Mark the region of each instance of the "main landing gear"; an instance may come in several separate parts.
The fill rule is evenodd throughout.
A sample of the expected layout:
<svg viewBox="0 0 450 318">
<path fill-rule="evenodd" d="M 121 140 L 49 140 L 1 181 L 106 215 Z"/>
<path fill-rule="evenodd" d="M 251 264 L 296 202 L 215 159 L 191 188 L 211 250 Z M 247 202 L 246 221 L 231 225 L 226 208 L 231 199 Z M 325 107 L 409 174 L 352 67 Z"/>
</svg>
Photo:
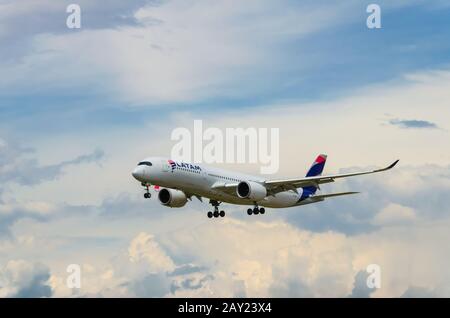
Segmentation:
<svg viewBox="0 0 450 318">
<path fill-rule="evenodd" d="M 149 192 L 150 184 L 146 183 L 142 183 L 140 184 L 146 188 L 146 192 L 144 194 L 144 198 L 148 199 L 151 198 L 151 193 Z"/>
<path fill-rule="evenodd" d="M 220 212 L 219 209 L 220 202 L 214 200 L 210 200 L 210 204 L 214 207 L 214 212 L 210 211 L 207 214 L 208 218 L 213 218 L 224 217 L 225 215 L 225 211 L 221 210 Z"/>
<path fill-rule="evenodd" d="M 250 207 L 247 211 L 247 214 L 250 215 L 254 214 L 255 215 L 260 214 L 264 214 L 265 212 L 265 208 L 260 208 L 257 206 L 256 205 L 252 210 Z"/>
</svg>

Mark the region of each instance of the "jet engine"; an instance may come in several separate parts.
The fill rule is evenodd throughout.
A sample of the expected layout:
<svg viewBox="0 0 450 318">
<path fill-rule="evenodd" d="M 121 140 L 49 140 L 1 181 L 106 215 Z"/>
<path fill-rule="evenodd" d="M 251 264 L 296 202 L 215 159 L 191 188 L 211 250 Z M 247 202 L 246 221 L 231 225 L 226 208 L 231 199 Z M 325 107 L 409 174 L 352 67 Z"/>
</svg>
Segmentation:
<svg viewBox="0 0 450 318">
<path fill-rule="evenodd" d="M 158 194 L 158 198 L 161 204 L 170 207 L 182 207 L 186 204 L 187 200 L 187 198 L 186 194 L 182 191 L 173 189 L 164 188 L 160 190 Z"/>
<path fill-rule="evenodd" d="M 263 199 L 267 196 L 267 189 L 262 185 L 258 183 L 251 181 L 243 181 L 238 184 L 236 191 L 239 198 L 245 199 L 249 199 L 253 201 L 259 201 Z"/>
</svg>

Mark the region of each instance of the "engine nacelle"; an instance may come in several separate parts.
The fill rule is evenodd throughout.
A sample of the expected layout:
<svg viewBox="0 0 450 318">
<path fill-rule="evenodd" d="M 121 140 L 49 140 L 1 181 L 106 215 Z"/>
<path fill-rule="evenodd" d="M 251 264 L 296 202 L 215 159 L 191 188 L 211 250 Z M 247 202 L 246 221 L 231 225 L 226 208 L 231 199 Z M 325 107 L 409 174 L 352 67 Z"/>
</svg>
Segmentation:
<svg viewBox="0 0 450 318">
<path fill-rule="evenodd" d="M 243 181 L 238 184 L 236 191 L 239 198 L 245 199 L 249 199 L 253 201 L 259 201 L 263 199 L 267 196 L 267 189 L 262 185 L 258 183 L 251 181 Z"/>
<path fill-rule="evenodd" d="M 187 198 L 186 194 L 182 191 L 173 189 L 164 188 L 159 191 L 158 196 L 160 203 L 166 206 L 173 207 L 182 207 L 186 204 L 187 200 Z"/>
</svg>

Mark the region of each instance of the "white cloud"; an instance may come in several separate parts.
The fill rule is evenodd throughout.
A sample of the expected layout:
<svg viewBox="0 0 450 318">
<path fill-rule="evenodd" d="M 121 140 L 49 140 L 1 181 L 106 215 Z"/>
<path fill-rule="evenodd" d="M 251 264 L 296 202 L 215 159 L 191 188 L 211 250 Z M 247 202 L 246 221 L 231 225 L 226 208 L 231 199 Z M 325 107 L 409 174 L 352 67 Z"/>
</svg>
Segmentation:
<svg viewBox="0 0 450 318">
<path fill-rule="evenodd" d="M 271 127 L 280 128 L 280 147 L 281 173 L 285 175 L 303 175 L 317 153 L 325 153 L 329 155 L 326 168 L 327 172 L 335 172 L 339 169 L 354 166 L 371 165 L 384 166 L 400 158 L 399 166 L 433 164 L 444 166 L 450 164 L 450 153 L 445 145 L 450 142 L 449 127 L 445 118 L 450 118 L 450 109 L 445 101 L 450 99 L 450 71 L 446 69 L 440 71 L 415 73 L 415 80 L 405 79 L 367 87 L 353 92 L 347 96 L 324 102 L 303 103 L 294 101 L 287 103 L 282 102 L 218 115 L 214 112 L 202 115 L 186 113 L 174 116 L 172 122 L 167 126 L 192 128 L 194 119 L 203 119 L 204 127 L 217 127 L 223 129 L 227 127 Z M 385 124 L 386 118 L 397 115 L 403 118 L 425 119 L 436 123 L 441 129 L 422 131 L 401 130 Z M 406 190 L 416 185 L 413 181 L 407 187 L 401 186 Z M 393 184 L 401 185 L 400 181 L 391 180 Z M 411 177 L 407 172 L 403 178 Z M 424 77 L 419 82 L 416 77 Z"/>
<path fill-rule="evenodd" d="M 106 96 L 111 94 L 127 103 L 152 105 L 164 102 L 190 101 L 220 96 L 228 97 L 243 93 L 238 89 L 244 84 L 251 91 L 265 84 L 259 79 L 261 74 L 269 75 L 292 68 L 285 61 L 289 53 L 282 47 L 293 39 L 298 39 L 327 27 L 349 21 L 341 18 L 356 2 L 341 4 L 320 3 L 310 4 L 274 3 L 270 1 L 183 1 L 175 0 L 142 7 L 134 13 L 138 26 L 125 26 L 112 29 L 83 29 L 79 32 L 47 32 L 33 36 L 28 53 L 22 57 L 20 63 L 6 64 L 2 66 L 4 76 L 0 80 L 0 88 L 5 95 L 13 92 L 19 87 L 30 92 L 49 89 L 53 90 L 93 89 Z M 302 60 L 296 55 L 296 61 Z"/>
<path fill-rule="evenodd" d="M 131 253 L 135 255 L 144 255 L 145 267 L 140 267 L 124 253 L 106 268 L 101 266 L 84 272 L 83 287 L 78 295 L 94 295 L 193 297 L 280 297 L 306 296 L 321 297 L 346 297 L 352 293 L 357 273 L 363 272 L 370 263 L 381 265 L 382 288 L 365 294 L 375 297 L 398 297 L 414 286 L 434 291 L 436 296 L 447 296 L 449 291 L 443 288 L 450 280 L 450 276 L 438 270 L 450 264 L 450 255 L 445 251 L 444 244 L 437 244 L 437 239 L 445 240 L 449 237 L 446 231 L 449 221 L 429 222 L 418 224 L 391 225 L 369 234 L 349 236 L 331 232 L 317 233 L 298 229 L 284 222 L 239 221 L 233 218 L 220 223 L 205 222 L 192 229 L 179 230 L 158 237 L 161 244 L 155 248 L 153 234 L 141 233 L 131 240 L 129 249 L 135 251 L 137 242 L 143 242 L 146 247 L 137 249 L 152 251 Z M 175 275 L 169 274 L 174 267 L 181 268 L 188 263 L 179 263 L 190 258 L 198 267 L 192 271 L 180 271 Z M 56 288 L 55 296 L 66 291 Z M 177 264 L 167 259 L 178 259 Z M 209 236 L 213 231 L 214 237 Z"/>
<path fill-rule="evenodd" d="M 230 220 L 226 223 L 218 224 L 207 223 L 191 231 L 183 231 L 167 235 L 165 241 L 170 247 L 171 255 L 188 254 L 195 258 L 201 264 L 205 261 L 211 264 L 210 271 L 220 281 L 225 275 L 227 282 L 225 291 L 216 285 L 214 280 L 208 282 L 205 291 L 211 292 L 215 295 L 232 295 L 233 287 L 232 281 L 243 281 L 248 296 L 254 297 L 279 295 L 288 296 L 296 296 L 305 295 L 327 297 L 332 296 L 343 297 L 351 293 L 356 273 L 373 263 L 380 264 L 382 272 L 382 288 L 373 295 L 393 297 L 399 296 L 411 285 L 432 288 L 446 284 L 450 277 L 437 270 L 450 262 L 450 256 L 445 250 L 445 225 L 438 226 L 433 222 L 427 222 L 414 226 L 410 224 L 394 227 L 388 227 L 372 233 L 349 237 L 336 233 L 314 233 L 296 229 L 287 224 L 279 222 L 266 224 L 249 220 L 245 222 Z M 212 239 L 209 235 L 212 230 L 217 235 Z M 188 237 L 195 237 L 193 241 L 184 241 Z M 212 251 L 219 246 L 222 253 Z M 437 238 L 442 242 L 437 244 Z M 427 259 L 421 259 L 426 255 Z"/>
<path fill-rule="evenodd" d="M 416 215 L 413 209 L 397 204 L 391 203 L 380 211 L 374 218 L 374 224 L 379 225 L 395 225 L 399 223 L 410 223 L 416 221 Z"/>
<path fill-rule="evenodd" d="M 135 263 L 144 262 L 146 269 L 150 272 L 172 271 L 175 266 L 171 258 L 165 254 L 165 252 L 160 248 L 158 243 L 155 241 L 153 236 L 145 233 L 141 233 L 133 239 L 128 250 L 130 259 L 131 262 Z"/>
<path fill-rule="evenodd" d="M 303 295 L 325 296 L 346 294 L 352 283 L 353 271 L 351 260 L 351 251 L 346 245 L 346 241 L 343 235 L 336 233 L 315 234 L 307 231 L 301 231 L 283 222 L 276 222 L 264 223 L 252 220 L 246 221 L 238 221 L 234 219 L 228 219 L 220 224 L 206 223 L 192 230 L 183 230 L 166 235 L 162 242 L 168 249 L 171 255 L 177 255 L 181 253 L 187 257 L 191 257 L 197 262 L 208 265 L 215 279 L 209 282 L 206 291 L 214 296 L 233 296 L 236 291 L 236 285 L 242 282 L 245 289 L 245 294 L 250 297 L 268 297 L 272 295 L 296 296 Z M 291 285 L 298 286 L 304 286 L 300 289 L 291 289 Z M 223 285 L 227 281 L 225 290 Z"/>
</svg>

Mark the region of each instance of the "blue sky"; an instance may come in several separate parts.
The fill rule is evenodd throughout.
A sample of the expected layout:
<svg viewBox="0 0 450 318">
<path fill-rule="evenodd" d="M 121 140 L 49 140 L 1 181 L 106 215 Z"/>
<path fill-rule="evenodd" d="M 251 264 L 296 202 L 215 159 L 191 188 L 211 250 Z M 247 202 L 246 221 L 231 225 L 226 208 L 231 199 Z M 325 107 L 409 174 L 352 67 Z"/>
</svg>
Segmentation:
<svg viewBox="0 0 450 318">
<path fill-rule="evenodd" d="M 192 0 L 107 2 L 79 0 L 82 11 L 82 30 L 68 30 L 65 26 L 65 5 L 72 1 L 0 1 L 0 297 L 41 296 L 164 296 L 195 297 L 346 296 L 395 297 L 410 295 L 449 296 L 450 273 L 441 270 L 450 266 L 448 248 L 450 217 L 448 192 L 450 188 L 449 115 L 450 85 L 450 6 L 444 1 L 379 1 L 382 11 L 382 30 L 368 30 L 366 24 L 368 1 L 220 1 Z M 207 127 L 280 127 L 280 175 L 291 177 L 304 174 L 317 152 L 329 154 L 325 173 L 380 167 L 398 158 L 401 164 L 387 174 L 324 185 L 323 192 L 362 191 L 357 197 L 333 199 L 318 205 L 271 211 L 262 218 L 248 218 L 241 207 L 226 205 L 227 217 L 216 223 L 206 219 L 207 205 L 196 201 L 181 209 L 165 209 L 155 200 L 142 200 L 142 190 L 129 174 L 138 160 L 150 155 L 169 155 L 171 147 L 170 132 L 176 127 L 192 127 L 193 119 L 202 119 Z M 369 292 L 362 285 L 367 264 L 379 263 L 383 271 L 383 289 Z M 82 265 L 85 285 L 76 293 L 65 286 L 67 260 Z M 235 165 L 238 170 L 258 172 L 255 165 Z M 36 252 L 46 245 L 46 253 Z"/>
</svg>

